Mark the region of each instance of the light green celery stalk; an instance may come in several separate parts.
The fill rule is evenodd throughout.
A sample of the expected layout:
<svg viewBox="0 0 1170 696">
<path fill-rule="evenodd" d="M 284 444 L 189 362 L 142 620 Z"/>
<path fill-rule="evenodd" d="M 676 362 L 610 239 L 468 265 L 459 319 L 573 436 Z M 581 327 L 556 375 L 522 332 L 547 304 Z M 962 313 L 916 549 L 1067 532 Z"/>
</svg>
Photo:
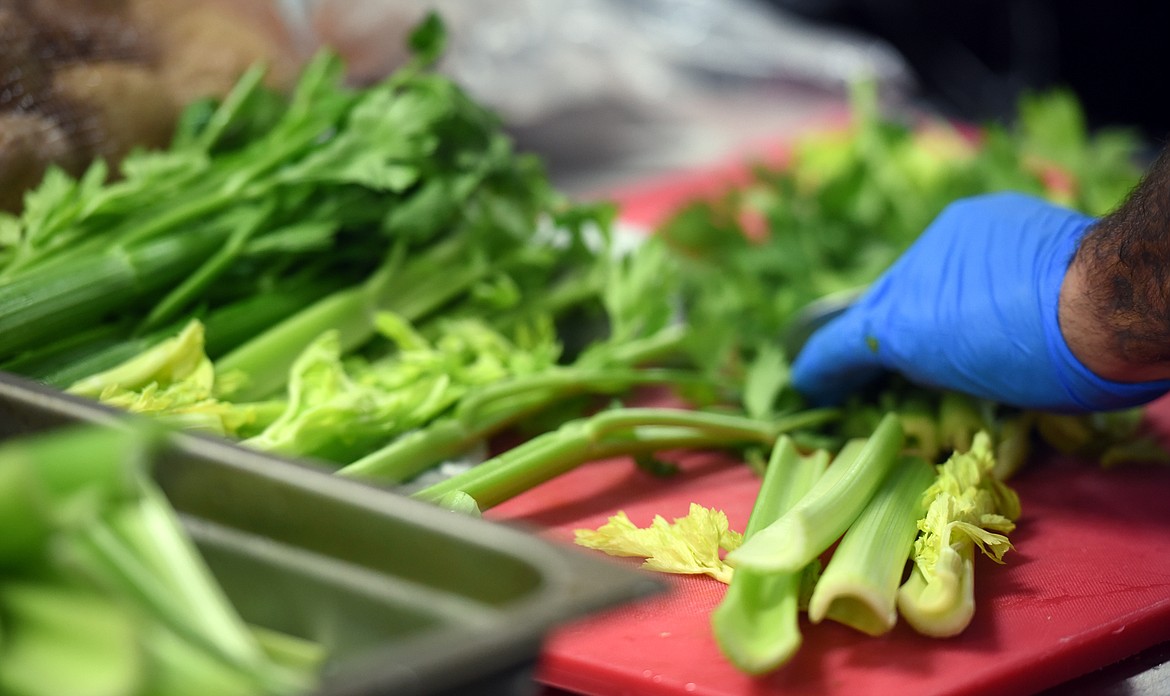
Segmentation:
<svg viewBox="0 0 1170 696">
<path fill-rule="evenodd" d="M 590 417 L 569 421 L 556 430 L 543 434 L 466 471 L 415 493 L 413 497 L 430 502 L 438 502 L 453 491 L 461 491 L 472 497 L 482 509 L 487 509 L 583 463 L 612 457 L 645 454 L 674 449 L 707 448 L 757 444 L 771 446 L 780 435 L 797 429 L 813 427 L 838 417 L 835 410 L 808 410 L 764 421 L 733 415 L 666 408 L 631 408 L 607 410 Z"/>
<path fill-rule="evenodd" d="M 1014 521 L 1020 513 L 1019 501 L 1014 491 L 994 477 L 995 459 L 990 437 L 982 431 L 975 436 L 970 451 L 955 454 L 939 467 L 936 481 L 923 496 L 928 506 L 925 518 L 919 522 L 920 535 L 914 545 L 914 565 L 909 578 L 898 591 L 897 603 L 900 613 L 915 630 L 928 636 L 945 637 L 958 634 L 966 628 L 974 614 L 974 560 L 977 547 L 998 563 L 1011 547 L 1006 535 L 1014 529 Z"/>
<path fill-rule="evenodd" d="M 904 441 L 902 429 L 896 414 L 887 413 L 869 438 L 846 445 L 830 465 L 827 472 L 805 496 L 788 512 L 756 534 L 742 546 L 728 555 L 728 562 L 734 566 L 760 571 L 780 571 L 797 572 L 831 546 L 855 520 L 898 457 Z"/>
<path fill-rule="evenodd" d="M 920 457 L 904 456 L 887 476 L 864 509 L 838 544 L 827 566 L 814 587 L 807 614 L 815 624 L 828 618 L 875 637 L 892 629 L 897 620 L 896 597 L 917 532 L 917 523 L 925 511 L 922 494 L 935 478 L 933 468 Z"/>
<path fill-rule="evenodd" d="M 785 663 L 799 648 L 801 641 L 798 619 L 800 593 L 803 576 L 815 571 L 817 565 L 813 562 L 801 572 L 760 572 L 745 568 L 736 569 L 724 598 L 711 615 L 712 630 L 720 651 L 741 671 L 754 675 L 767 673 Z M 812 487 L 824 472 L 830 456 L 824 449 L 802 457 L 788 436 L 782 436 L 773 448 L 744 536 L 747 540 L 792 508 Z"/>
<path fill-rule="evenodd" d="M 218 585 L 163 495 L 145 480 L 140 498 L 111 509 L 99 521 L 58 540 L 60 561 L 147 617 L 151 623 L 202 655 L 209 668 L 217 665 L 225 680 L 251 685 L 251 690 L 274 694 L 297 693 L 311 684 L 310 676 L 271 662 Z"/>
<path fill-rule="evenodd" d="M 361 345 L 374 335 L 374 317 L 377 312 L 380 292 L 400 266 L 401 256 L 397 252 L 388 257 L 380 269 L 364 282 L 356 286 L 339 290 L 319 300 L 222 356 L 215 365 L 217 375 L 216 396 L 237 402 L 269 398 L 284 386 L 294 363 L 308 345 L 328 330 L 336 332 L 342 350 L 347 352 Z"/>
</svg>

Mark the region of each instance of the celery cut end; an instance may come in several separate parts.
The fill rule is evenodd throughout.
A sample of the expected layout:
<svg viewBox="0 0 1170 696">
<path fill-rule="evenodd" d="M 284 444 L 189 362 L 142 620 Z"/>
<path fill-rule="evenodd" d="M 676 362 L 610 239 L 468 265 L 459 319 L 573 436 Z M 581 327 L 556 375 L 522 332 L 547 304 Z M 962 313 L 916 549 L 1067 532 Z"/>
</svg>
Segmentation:
<svg viewBox="0 0 1170 696">
<path fill-rule="evenodd" d="M 746 572 L 742 579 L 747 581 L 735 601 L 729 600 L 735 589 L 729 591 L 729 599 L 720 604 L 711 614 L 712 631 L 721 652 L 739 670 L 750 675 L 761 675 L 772 671 L 788 662 L 801 646 L 802 638 L 797 620 L 798 609 L 793 577 L 757 576 L 746 577 Z"/>
<path fill-rule="evenodd" d="M 719 624 L 713 624 L 715 637 L 725 657 L 741 672 L 753 676 L 767 674 L 786 664 L 798 651 L 802 643 L 802 637 L 798 630 L 787 635 L 783 641 L 764 644 L 749 640 L 738 639 L 725 628 L 720 628 Z"/>
<path fill-rule="evenodd" d="M 826 618 L 854 629 L 871 636 L 880 636 L 891 630 L 897 622 L 897 612 L 893 604 L 874 594 L 859 591 L 855 588 L 842 588 L 834 593 L 814 593 L 808 611 L 809 618 L 814 623 L 819 623 Z"/>
<path fill-rule="evenodd" d="M 964 571 L 957 577 L 939 576 L 929 582 L 916 567 L 910 577 L 899 590 L 897 600 L 898 609 L 902 617 L 919 633 L 930 637 L 943 638 L 958 635 L 968 626 L 973 617 L 975 608 L 973 588 L 973 559 L 963 559 Z"/>
</svg>

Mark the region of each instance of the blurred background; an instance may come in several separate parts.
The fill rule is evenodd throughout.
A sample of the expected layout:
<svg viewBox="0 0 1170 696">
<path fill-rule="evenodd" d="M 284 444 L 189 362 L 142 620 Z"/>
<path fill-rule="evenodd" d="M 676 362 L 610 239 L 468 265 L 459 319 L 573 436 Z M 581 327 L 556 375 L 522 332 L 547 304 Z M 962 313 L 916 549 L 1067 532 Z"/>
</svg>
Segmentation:
<svg viewBox="0 0 1170 696">
<path fill-rule="evenodd" d="M 270 65 L 269 83 L 289 86 L 301 61 L 327 45 L 347 59 L 350 80 L 358 84 L 377 80 L 405 60 L 404 37 L 429 8 L 439 10 L 449 29 L 449 50 L 440 67 L 503 117 L 522 147 L 542 154 L 556 183 L 569 192 L 600 193 L 658 174 L 752 153 L 801 129 L 843 118 L 851 81 L 873 79 L 887 108 L 977 122 L 1009 120 L 1022 91 L 1066 87 L 1078 94 L 1093 126 L 1128 126 L 1159 142 L 1168 128 L 1166 98 L 1150 79 L 1166 63 L 1158 37 L 1170 12 L 1162 2 L 1071 3 L 1048 0 L 739 0 L 474 0 L 0 0 L 0 209 L 19 209 L 22 191 L 38 182 L 49 162 L 78 173 L 95 156 L 117 162 L 131 147 L 165 145 L 181 106 L 198 97 L 223 95 L 246 66 L 260 59 Z"/>
</svg>

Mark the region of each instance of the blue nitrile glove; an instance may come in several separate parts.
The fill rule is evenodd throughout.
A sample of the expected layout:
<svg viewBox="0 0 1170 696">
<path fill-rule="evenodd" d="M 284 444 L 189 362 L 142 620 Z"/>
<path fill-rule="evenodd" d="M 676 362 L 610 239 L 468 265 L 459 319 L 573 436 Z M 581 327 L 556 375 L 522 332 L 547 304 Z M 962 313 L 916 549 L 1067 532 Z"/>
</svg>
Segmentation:
<svg viewBox="0 0 1170 696">
<path fill-rule="evenodd" d="M 1170 380 L 1126 384 L 1102 379 L 1091 372 L 1071 352 L 1058 325 L 1058 298 L 1062 282 L 1079 240 L 1094 219 L 1026 195 L 1005 192 L 966 199 L 950 205 L 852 308 L 811 336 L 792 367 L 795 388 L 815 403 L 833 405 L 886 370 L 896 371 L 915 383 L 958 391 L 1020 407 L 1069 412 L 1108 410 L 1142 404 L 1170 390 Z"/>
</svg>

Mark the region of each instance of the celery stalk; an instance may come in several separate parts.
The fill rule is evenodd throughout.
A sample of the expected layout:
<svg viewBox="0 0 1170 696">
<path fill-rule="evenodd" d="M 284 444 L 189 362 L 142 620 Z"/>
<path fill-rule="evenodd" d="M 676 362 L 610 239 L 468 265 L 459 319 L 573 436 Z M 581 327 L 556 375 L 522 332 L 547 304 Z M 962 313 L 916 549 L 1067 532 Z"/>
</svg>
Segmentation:
<svg viewBox="0 0 1170 696">
<path fill-rule="evenodd" d="M 200 557 L 197 549 L 183 530 L 179 521 L 161 493 L 152 483 L 146 483 L 142 499 L 133 504 L 124 505 L 109 517 L 109 526 L 131 549 L 153 576 L 166 585 L 172 598 L 196 610 L 190 611 L 190 624 L 198 626 L 220 649 L 239 656 L 241 661 L 257 661 L 261 653 L 251 634 Z"/>
<path fill-rule="evenodd" d="M 801 637 L 798 623 L 799 601 L 802 573 L 778 572 L 760 572 L 741 567 L 735 571 L 725 597 L 711 615 L 713 633 L 720 650 L 738 669 L 748 674 L 764 674 L 786 662 L 800 647 Z M 829 455 L 822 449 L 802 458 L 788 436 L 782 436 L 773 448 L 744 536 L 746 540 L 791 509 L 813 486 L 828 465 Z"/>
<path fill-rule="evenodd" d="M 887 476 L 864 509 L 840 541 L 813 591 L 808 610 L 809 619 L 815 624 L 828 618 L 874 636 L 883 634 L 893 627 L 897 620 L 896 596 L 917 531 L 917 522 L 925 512 L 923 493 L 934 478 L 933 468 L 919 457 L 904 456 Z"/>
<path fill-rule="evenodd" d="M 0 355 L 9 356 L 43 345 L 60 337 L 98 324 L 109 310 L 126 306 L 169 284 L 200 263 L 227 234 L 218 230 L 193 230 L 187 235 L 154 240 L 131 249 L 116 247 L 100 253 L 30 272 L 0 284 Z"/>
<path fill-rule="evenodd" d="M 903 434 L 897 414 L 887 413 L 869 438 L 855 447 L 846 447 L 830 465 L 827 472 L 798 504 L 739 548 L 728 555 L 727 561 L 734 566 L 761 571 L 798 571 L 818 556 L 840 537 L 859 514 L 896 459 L 903 443 Z"/>
<path fill-rule="evenodd" d="M 633 454 L 640 454 L 686 447 L 715 447 L 753 443 L 771 446 L 782 433 L 801 428 L 811 427 L 837 417 L 834 410 L 808 410 L 766 422 L 744 417 L 668 408 L 623 408 L 568 422 L 556 430 L 537 437 L 466 471 L 415 493 L 413 497 L 435 503 L 453 491 L 462 491 L 472 497 L 484 510 L 588 461 Z"/>
</svg>

